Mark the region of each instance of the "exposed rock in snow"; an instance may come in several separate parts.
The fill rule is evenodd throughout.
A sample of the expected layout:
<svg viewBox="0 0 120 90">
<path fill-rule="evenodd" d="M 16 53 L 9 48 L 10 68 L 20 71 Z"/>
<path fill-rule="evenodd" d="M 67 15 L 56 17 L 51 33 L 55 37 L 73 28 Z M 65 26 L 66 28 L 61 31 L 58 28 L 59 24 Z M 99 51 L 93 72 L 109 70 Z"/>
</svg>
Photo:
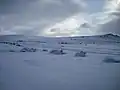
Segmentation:
<svg viewBox="0 0 120 90">
<path fill-rule="evenodd" d="M 48 50 L 46 49 L 44 49 L 41 51 L 48 52 Z"/>
<path fill-rule="evenodd" d="M 22 52 L 36 52 L 38 50 L 34 48 L 23 48 L 19 51 Z"/>
<path fill-rule="evenodd" d="M 86 57 L 86 52 L 82 51 L 75 53 L 75 57 Z"/>
<path fill-rule="evenodd" d="M 120 63 L 120 60 L 117 60 L 111 57 L 106 57 L 103 61 L 103 62 L 108 63 Z"/>
<path fill-rule="evenodd" d="M 58 55 L 66 54 L 65 51 L 64 53 L 62 49 L 59 50 L 51 50 L 50 53 Z"/>
</svg>

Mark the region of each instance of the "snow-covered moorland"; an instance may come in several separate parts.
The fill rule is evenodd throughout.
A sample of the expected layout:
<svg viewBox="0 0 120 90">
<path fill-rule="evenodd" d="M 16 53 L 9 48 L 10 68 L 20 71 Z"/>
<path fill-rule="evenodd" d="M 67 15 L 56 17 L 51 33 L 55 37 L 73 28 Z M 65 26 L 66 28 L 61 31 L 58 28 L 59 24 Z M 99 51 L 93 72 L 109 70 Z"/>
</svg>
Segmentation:
<svg viewBox="0 0 120 90">
<path fill-rule="evenodd" d="M 116 35 L 111 34 L 107 34 L 105 35 L 92 36 L 72 37 L 59 37 L 55 38 L 51 37 L 52 38 L 44 37 L 37 37 L 13 35 L 7 36 L 0 36 L 0 90 L 120 90 L 120 37 Z"/>
</svg>

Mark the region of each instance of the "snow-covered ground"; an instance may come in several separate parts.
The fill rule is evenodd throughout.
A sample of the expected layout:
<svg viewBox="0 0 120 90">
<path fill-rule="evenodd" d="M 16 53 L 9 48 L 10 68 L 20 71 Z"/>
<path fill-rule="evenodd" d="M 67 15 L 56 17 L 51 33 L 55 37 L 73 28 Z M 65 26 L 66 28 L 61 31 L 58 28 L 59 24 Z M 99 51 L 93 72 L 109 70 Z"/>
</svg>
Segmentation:
<svg viewBox="0 0 120 90">
<path fill-rule="evenodd" d="M 89 37 L 70 37 L 56 38 L 36 37 L 14 36 L 1 36 L 0 41 L 0 90 L 120 90 L 120 62 L 119 64 L 120 58 L 120 39 L 119 37 L 111 36 L 106 38 L 106 37 L 93 36 Z M 87 53 L 85 57 L 75 57 L 75 54 L 81 50 Z M 61 48 L 65 54 L 59 54 L 50 53 L 51 50 L 58 50 L 58 52 Z M 20 51 L 24 48 L 30 49 L 32 48 L 37 50 L 34 52 L 24 51 L 26 52 L 22 52 Z M 119 62 L 104 62 L 104 60 L 108 58 L 114 60 Z"/>
</svg>

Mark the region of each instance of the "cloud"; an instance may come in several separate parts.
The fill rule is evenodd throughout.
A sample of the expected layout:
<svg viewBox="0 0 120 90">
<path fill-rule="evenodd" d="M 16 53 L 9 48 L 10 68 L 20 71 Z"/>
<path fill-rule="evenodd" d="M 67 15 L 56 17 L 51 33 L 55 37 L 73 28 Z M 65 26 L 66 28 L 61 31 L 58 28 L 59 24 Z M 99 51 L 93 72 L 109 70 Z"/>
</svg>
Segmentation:
<svg viewBox="0 0 120 90">
<path fill-rule="evenodd" d="M 42 34 L 48 36 L 69 36 L 84 35 L 92 35 L 93 34 L 92 30 L 89 29 L 92 27 L 92 23 L 89 22 L 91 22 L 89 18 L 89 15 L 86 13 L 77 13 L 79 14 L 75 14 L 74 16 L 69 17 L 61 22 L 56 23 L 56 24 L 46 28 L 47 29 L 44 29 Z"/>
<path fill-rule="evenodd" d="M 75 2 L 74 1 L 74 0 L 40 0 L 6 0 L 1 0 L 0 3 L 0 28 L 2 28 L 2 32 L 0 32 L 1 33 L 6 32 L 10 32 L 10 34 L 14 33 L 19 34 L 26 34 L 41 35 L 41 33 L 43 30 L 43 29 L 56 23 L 57 22 L 61 21 L 68 17 L 72 16 L 74 14 L 82 11 L 83 9 L 83 4 L 79 4 Z M 78 0 L 79 2 L 80 3 L 84 3 L 80 1 L 82 0 Z"/>
<path fill-rule="evenodd" d="M 44 34 L 50 36 L 65 36 L 82 35 L 91 35 L 102 34 L 109 33 L 120 34 L 120 1 L 118 0 L 106 0 L 106 2 L 104 6 L 102 11 L 100 12 L 98 12 L 90 14 L 87 12 L 81 13 L 81 12 L 66 19 L 61 22 L 59 22 L 56 24 L 52 26 L 51 26 L 44 30 Z"/>
<path fill-rule="evenodd" d="M 109 33 L 120 34 L 120 0 L 106 0 L 106 3 L 103 9 L 104 10 L 103 13 L 102 18 L 104 18 L 99 20 L 102 22 L 102 25 L 100 24 L 98 32 Z"/>
<path fill-rule="evenodd" d="M 24 9 L 31 3 L 37 1 L 35 0 L 0 0 L 0 14 L 10 14 L 17 13 L 21 13 L 23 10 Z"/>
<path fill-rule="evenodd" d="M 71 0 L 74 4 L 78 5 L 80 8 L 84 8 L 84 10 L 87 6 L 88 5 L 84 2 L 86 1 L 81 0 Z"/>
<path fill-rule="evenodd" d="M 90 1 L 84 0 L 10 0 L 0 0 L 0 25 L 1 31 L 0 29 L 0 34 L 17 34 L 34 35 L 53 36 L 64 36 L 83 35 L 91 35 L 103 33 L 110 33 L 108 32 L 116 33 L 120 34 L 120 29 L 119 31 L 120 25 L 119 27 L 120 21 L 120 0 L 106 0 L 104 7 L 102 7 L 102 2 L 105 0 L 95 0 L 97 1 L 91 0 Z M 89 10 L 91 11 L 86 11 Z M 97 12 L 92 12 L 95 11 Z"/>
</svg>

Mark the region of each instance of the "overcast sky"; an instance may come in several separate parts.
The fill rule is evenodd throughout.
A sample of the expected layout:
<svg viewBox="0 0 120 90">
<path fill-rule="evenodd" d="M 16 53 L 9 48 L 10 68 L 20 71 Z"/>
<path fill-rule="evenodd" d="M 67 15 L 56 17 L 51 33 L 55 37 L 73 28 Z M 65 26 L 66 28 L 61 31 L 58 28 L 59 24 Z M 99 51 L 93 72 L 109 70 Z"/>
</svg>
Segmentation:
<svg viewBox="0 0 120 90">
<path fill-rule="evenodd" d="M 51 36 L 62 36 L 81 35 L 88 35 L 108 33 L 115 33 L 120 34 L 120 0 L 0 0 L 0 35 L 11 34 L 17 34 L 32 35 Z"/>
</svg>

